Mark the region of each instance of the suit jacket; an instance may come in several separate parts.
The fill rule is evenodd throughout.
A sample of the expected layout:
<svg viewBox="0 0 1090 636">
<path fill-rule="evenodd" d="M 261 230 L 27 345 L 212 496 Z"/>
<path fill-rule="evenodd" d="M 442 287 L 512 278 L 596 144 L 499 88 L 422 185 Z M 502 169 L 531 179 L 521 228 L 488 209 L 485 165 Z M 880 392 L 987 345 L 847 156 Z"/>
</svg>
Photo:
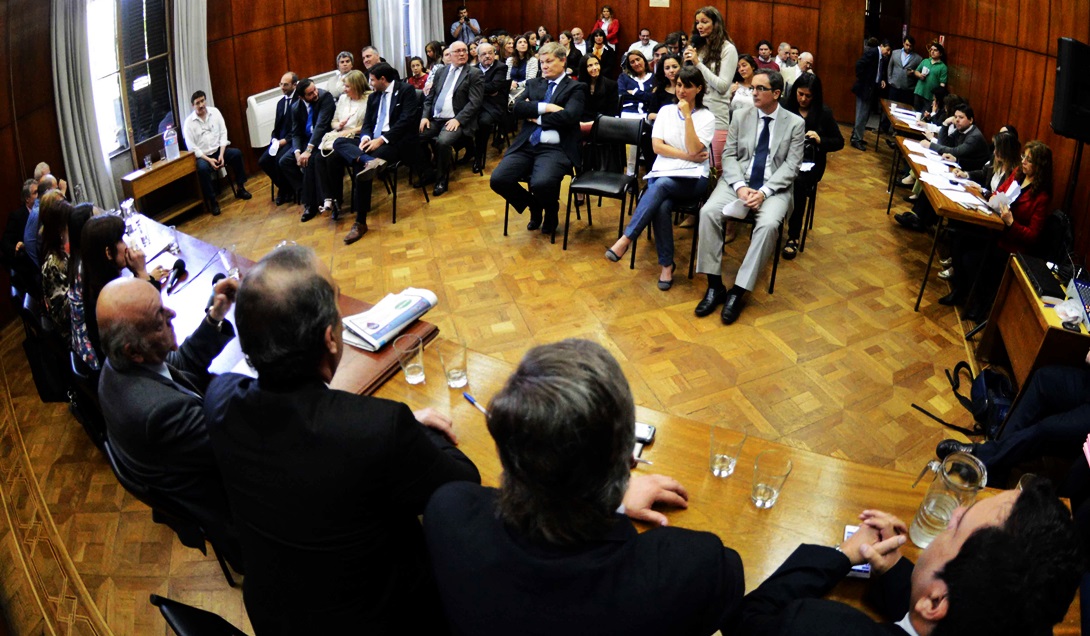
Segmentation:
<svg viewBox="0 0 1090 636">
<path fill-rule="evenodd" d="M 764 187 L 769 188 L 774 195 L 789 190 L 798 174 L 804 147 L 805 124 L 802 118 L 778 106 L 777 117 L 769 145 L 772 173 L 765 175 Z M 755 152 L 759 119 L 763 113 L 756 108 L 746 108 L 735 112 L 730 125 L 728 138 L 724 150 L 722 179 L 730 185 L 744 180 L 748 184 L 749 167 Z"/>
<path fill-rule="evenodd" d="M 281 98 L 277 101 L 276 113 L 273 126 L 270 137 L 276 139 L 289 139 L 292 135 L 293 124 L 291 115 L 294 104 L 300 100 L 294 93 L 289 99 Z"/>
<path fill-rule="evenodd" d="M 437 583 L 453 634 L 511 634 L 629 636 L 636 633 L 705 636 L 719 630 L 732 635 L 744 584 L 741 558 L 711 533 L 668 527 L 638 533 L 629 520 L 617 514 L 613 526 L 603 539 L 561 549 L 528 542 L 496 517 L 496 490 L 465 483 L 451 483 L 437 490 L 424 513 L 424 527 Z"/>
<path fill-rule="evenodd" d="M 403 79 L 395 81 L 389 109 L 389 130 L 383 134 L 389 144 L 416 143 L 421 115 L 421 102 L 416 89 Z M 367 109 L 362 125 L 361 136 L 371 136 L 380 110 L 380 100 L 383 93 L 374 90 L 368 98 Z"/>
<path fill-rule="evenodd" d="M 953 133 L 948 132 L 948 126 L 942 126 L 935 140 L 929 147 L 940 154 L 948 153 L 956 157 L 961 167 L 966 171 L 980 169 L 991 159 L 992 153 L 987 142 L 978 126 L 974 125 L 967 134 L 957 130 Z"/>
<path fill-rule="evenodd" d="M 579 146 L 581 135 L 579 125 L 586 101 L 587 95 L 587 86 L 563 75 L 550 99 L 550 103 L 556 104 L 565 110 L 540 115 L 542 130 L 557 130 L 560 136 L 560 145 L 568 159 L 578 169 L 581 165 Z M 549 80 L 539 77 L 526 81 L 526 89 L 515 103 L 513 109 L 516 119 L 524 120 L 520 131 L 507 152 L 513 152 L 528 144 L 532 133 L 540 126 L 528 120 L 538 118 L 538 105 L 543 101 L 548 88 Z"/>
<path fill-rule="evenodd" d="M 317 379 L 298 382 L 290 387 L 268 387 L 250 377 L 224 373 L 210 384 L 205 403 L 210 438 L 239 528 L 246 567 L 243 598 L 257 634 L 416 634 L 445 632 L 434 584 L 427 563 L 422 530 L 417 520 L 431 494 L 443 483 L 458 480 L 480 481 L 473 463 L 439 434 L 417 422 L 405 404 L 333 390 Z"/>
<path fill-rule="evenodd" d="M 857 61 L 855 67 L 856 80 L 851 90 L 854 94 L 865 101 L 869 101 L 872 97 L 877 83 L 881 55 L 878 47 L 866 47 L 862 56 Z"/>
<path fill-rule="evenodd" d="M 803 544 L 764 582 L 744 599 L 739 633 L 748 636 L 850 636 L 863 635 L 886 636 L 892 635 L 905 636 L 908 632 L 891 623 L 877 623 L 860 610 L 845 604 L 822 599 L 838 583 L 845 578 L 851 566 L 847 557 L 833 548 Z M 888 621 L 899 621 L 908 613 L 913 565 L 903 557 L 892 569 L 869 583 L 868 599 Z"/>
<path fill-rule="evenodd" d="M 294 149 L 304 153 L 308 145 L 318 148 L 325 134 L 331 130 L 336 106 L 335 101 L 330 93 L 322 89 L 318 89 L 319 97 L 316 103 L 312 105 L 312 109 L 317 109 L 313 123 L 312 133 L 308 138 L 306 132 L 308 116 L 307 103 L 301 98 L 296 101 L 292 108 L 292 137 Z"/>
<path fill-rule="evenodd" d="M 108 360 L 103 367 L 98 386 L 98 393 L 109 438 L 119 462 L 136 478 L 177 501 L 201 518 L 211 516 L 230 519 L 230 513 L 208 437 L 200 392 L 207 385 L 209 364 L 235 335 L 231 324 L 225 320 L 220 330 L 203 320 L 200 325 L 166 361 L 173 380 L 140 365 L 126 371 L 117 370 Z"/>
<path fill-rule="evenodd" d="M 13 267 L 16 262 L 16 245 L 23 240 L 23 236 L 30 212 L 25 205 L 20 204 L 18 208 L 11 212 L 8 218 L 0 245 L 0 253 L 9 267 Z"/>
<path fill-rule="evenodd" d="M 497 119 L 503 116 L 506 112 L 510 83 L 507 79 L 507 68 L 506 64 L 496 60 L 487 72 L 482 71 L 483 98 L 482 109 Z"/>
<path fill-rule="evenodd" d="M 481 107 L 484 96 L 483 76 L 479 69 L 468 65 L 463 66 L 452 95 L 452 107 L 456 118 L 466 134 L 471 134 L 475 131 L 477 122 L 477 115 Z M 438 71 L 430 92 L 425 99 L 423 107 L 422 118 L 434 119 L 434 108 L 446 81 L 453 69 L 452 65 L 447 65 Z"/>
<path fill-rule="evenodd" d="M 902 90 L 914 90 L 917 80 L 914 76 L 908 75 L 908 71 L 914 71 L 922 60 L 922 57 L 914 51 L 909 54 L 909 59 L 907 64 L 903 64 L 901 59 L 903 49 L 899 49 L 892 52 L 888 65 L 887 73 L 889 83 L 895 87 Z"/>
</svg>

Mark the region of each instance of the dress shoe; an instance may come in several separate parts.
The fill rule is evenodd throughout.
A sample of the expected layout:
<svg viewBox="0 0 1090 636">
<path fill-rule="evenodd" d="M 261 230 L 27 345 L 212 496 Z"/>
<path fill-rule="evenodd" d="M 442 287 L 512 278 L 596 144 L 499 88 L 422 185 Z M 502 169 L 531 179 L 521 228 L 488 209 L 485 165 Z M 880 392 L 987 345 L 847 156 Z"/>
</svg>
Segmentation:
<svg viewBox="0 0 1090 636">
<path fill-rule="evenodd" d="M 544 234 L 550 235 L 554 233 L 558 226 L 558 219 L 551 216 L 546 216 L 543 221 L 541 227 L 541 232 Z"/>
<path fill-rule="evenodd" d="M 304 223 L 315 218 L 318 214 L 318 210 L 313 210 L 308 206 L 304 206 L 304 210 L 299 220 Z"/>
<path fill-rule="evenodd" d="M 954 272 L 952 267 L 948 267 L 939 273 L 938 277 L 943 280 L 950 280 L 953 276 Z"/>
<path fill-rule="evenodd" d="M 290 198 L 285 195 L 286 194 L 279 190 L 274 199 L 275 206 L 280 206 L 287 202 Z"/>
<path fill-rule="evenodd" d="M 212 200 L 209 205 L 211 216 L 218 216 L 222 213 L 219 205 L 217 201 Z"/>
<path fill-rule="evenodd" d="M 952 257 L 950 258 L 945 258 L 940 260 L 939 262 L 942 267 L 947 268 L 952 266 L 953 265 L 953 261 Z"/>
<path fill-rule="evenodd" d="M 343 240 L 345 245 L 350 245 L 361 239 L 368 231 L 367 223 L 362 224 L 358 222 L 353 224 L 350 230 Z"/>
<path fill-rule="evenodd" d="M 387 163 L 384 159 L 376 158 L 365 163 L 362 169 L 356 176 L 356 180 L 359 181 L 373 180 L 376 175 Z"/>
<path fill-rule="evenodd" d="M 448 189 L 448 183 L 446 179 L 442 179 L 435 184 L 433 191 L 433 196 L 439 197 L 445 193 Z"/>
<path fill-rule="evenodd" d="M 527 230 L 532 231 L 538 230 L 542 226 L 542 222 L 540 218 L 536 218 L 531 217 L 531 219 L 527 225 Z"/>
<path fill-rule="evenodd" d="M 892 149 L 896 149 L 897 147 L 896 143 L 892 140 L 890 139 L 886 139 L 885 142 L 888 147 Z"/>
<path fill-rule="evenodd" d="M 940 442 L 936 448 L 936 455 L 939 460 L 944 460 L 946 457 L 955 452 L 960 452 L 968 454 L 972 454 L 976 447 L 974 443 L 963 443 L 953 439 L 947 439 Z"/>
<path fill-rule="evenodd" d="M 925 228 L 917 215 L 913 212 L 897 213 L 894 216 L 895 221 L 902 226 L 908 229 L 916 231 L 925 231 Z"/>
<path fill-rule="evenodd" d="M 713 288 L 709 287 L 703 299 L 699 302 L 694 311 L 696 317 L 704 317 L 710 315 L 720 305 L 727 299 L 727 290 L 723 288 Z"/>
<path fill-rule="evenodd" d="M 721 319 L 724 325 L 728 325 L 732 324 L 736 321 L 745 305 L 745 299 L 743 293 L 737 293 L 732 291 L 728 293 L 721 312 Z"/>
<path fill-rule="evenodd" d="M 866 151 L 866 146 L 865 142 L 859 141 L 850 141 L 850 145 L 854 148 L 861 151 Z"/>
<path fill-rule="evenodd" d="M 612 248 L 606 249 L 605 258 L 612 262 L 619 262 L 623 255 L 619 255 L 615 252 L 614 252 Z"/>
<path fill-rule="evenodd" d="M 474 160 L 472 167 L 472 173 L 479 173 L 483 172 L 483 165 L 481 161 Z"/>
<path fill-rule="evenodd" d="M 671 280 L 662 280 L 661 277 L 658 281 L 658 288 L 663 291 L 667 291 L 672 288 L 673 280 L 673 274 L 676 268 L 676 263 L 671 263 L 670 268 L 671 276 Z"/>
<path fill-rule="evenodd" d="M 956 289 L 948 294 L 938 299 L 938 304 L 945 306 L 952 306 L 959 305 L 964 301 Z"/>
<path fill-rule="evenodd" d="M 238 186 L 236 190 L 234 195 L 236 199 L 246 200 L 250 200 L 252 198 L 252 194 L 246 190 L 243 186 Z"/>
</svg>

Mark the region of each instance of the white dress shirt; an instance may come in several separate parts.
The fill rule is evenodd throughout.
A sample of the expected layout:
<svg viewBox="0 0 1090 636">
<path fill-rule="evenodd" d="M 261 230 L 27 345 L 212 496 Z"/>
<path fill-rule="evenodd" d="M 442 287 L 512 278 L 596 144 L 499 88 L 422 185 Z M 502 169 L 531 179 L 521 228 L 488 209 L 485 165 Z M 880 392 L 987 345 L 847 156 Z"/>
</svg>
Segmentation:
<svg viewBox="0 0 1090 636">
<path fill-rule="evenodd" d="M 458 80 L 463 67 L 456 67 L 451 65 L 443 86 L 440 90 L 440 96 L 445 91 L 446 97 L 440 108 L 440 112 L 436 116 L 437 119 L 453 119 L 456 115 L 453 108 L 453 98 L 457 85 Z"/>
<path fill-rule="evenodd" d="M 766 184 L 773 172 L 772 161 L 775 153 L 772 143 L 775 128 L 780 108 L 778 106 L 771 114 L 767 114 L 757 109 L 757 125 L 754 130 L 754 157 L 764 121 L 763 117 L 769 117 L 768 127 L 769 137 L 769 149 L 764 168 L 764 177 Z M 746 181 L 739 181 L 732 185 L 736 192 L 741 188 L 747 186 L 747 182 L 751 180 L 754 164 L 752 160 L 745 170 L 747 177 Z M 765 184 L 759 190 L 764 194 L 766 199 L 772 196 L 773 192 Z"/>
<path fill-rule="evenodd" d="M 196 111 L 192 111 L 185 121 L 183 127 L 183 134 L 187 148 L 193 152 L 197 158 L 203 158 L 207 155 L 214 154 L 222 147 L 229 145 L 225 122 L 219 110 L 213 106 L 208 106 L 206 116 L 203 120 L 197 116 Z"/>
</svg>

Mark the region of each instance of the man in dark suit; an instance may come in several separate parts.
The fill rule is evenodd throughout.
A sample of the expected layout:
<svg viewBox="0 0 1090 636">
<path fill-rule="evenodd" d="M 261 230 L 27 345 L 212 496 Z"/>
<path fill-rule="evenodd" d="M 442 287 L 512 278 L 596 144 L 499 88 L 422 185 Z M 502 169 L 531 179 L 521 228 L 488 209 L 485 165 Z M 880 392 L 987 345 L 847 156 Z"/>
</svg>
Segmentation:
<svg viewBox="0 0 1090 636">
<path fill-rule="evenodd" d="M 712 533 L 665 527 L 666 517 L 650 507 L 656 502 L 685 506 L 686 490 L 675 480 L 659 475 L 630 476 L 636 412 L 631 392 L 618 362 L 598 344 L 583 340 L 567 340 L 532 349 L 489 407 L 487 426 L 495 441 L 504 472 L 499 490 L 463 483 L 450 483 L 437 490 L 424 513 L 425 533 L 439 590 L 453 633 L 464 634 L 710 634 L 719 629 L 728 635 L 744 592 L 742 561 Z M 640 534 L 625 515 L 661 526 Z"/>
<path fill-rule="evenodd" d="M 209 379 L 208 366 L 236 333 L 225 316 L 235 296 L 239 281 L 228 277 L 217 284 L 212 305 L 196 331 L 178 347 L 172 323 L 175 312 L 163 306 L 159 291 L 145 280 L 120 278 L 105 285 L 96 304 L 99 331 L 106 358 L 97 389 L 110 442 L 120 464 L 134 477 L 191 512 L 237 572 L 243 572 L 237 536 L 206 429 L 202 395 Z"/>
<path fill-rule="evenodd" d="M 298 78 L 295 73 L 289 72 L 282 76 L 279 86 L 283 92 L 283 97 L 277 102 L 275 119 L 271 133 L 270 145 L 265 149 L 258 161 L 260 167 L 269 177 L 277 191 L 275 202 L 278 207 L 289 199 L 288 191 L 290 187 L 284 178 L 279 166 L 281 159 L 293 151 L 292 136 L 292 120 L 291 113 L 292 107 L 297 100 L 295 95 Z"/>
<path fill-rule="evenodd" d="M 273 250 L 247 274 L 239 290 L 236 312 L 242 350 L 259 375 L 258 379 L 228 373 L 211 383 L 205 403 L 211 441 L 240 530 L 246 566 L 243 594 L 248 614 L 257 634 L 430 634 L 447 632 L 417 517 L 434 491 L 444 483 L 459 480 L 479 482 L 479 474 L 472 462 L 456 449 L 451 420 L 429 408 L 414 413 L 404 404 L 331 389 L 328 385 L 339 364 L 344 345 L 335 285 L 329 272 L 309 248 L 290 246 Z"/>
<path fill-rule="evenodd" d="M 924 135 L 928 138 L 920 143 L 923 146 L 957 161 L 962 169 L 966 171 L 981 169 L 991 158 L 992 152 L 987 141 L 979 128 L 974 125 L 975 117 L 973 109 L 967 104 L 961 104 L 955 108 L 952 126 L 942 126 L 937 135 L 928 130 Z"/>
<path fill-rule="evenodd" d="M 905 543 L 907 528 L 901 520 L 879 511 L 864 511 L 859 531 L 836 548 L 802 544 L 769 579 L 745 597 L 739 634 L 747 636 L 933 635 L 945 634 L 1003 636 L 1052 633 L 1051 626 L 1063 620 L 1082 574 L 1080 548 L 1069 512 L 1045 479 L 1032 479 L 1019 490 L 1007 491 L 955 510 L 948 527 L 930 542 L 915 565 L 901 557 L 899 547 Z M 852 565 L 871 564 L 871 603 L 890 622 L 878 623 L 856 608 L 821 598 L 846 577 Z"/>
<path fill-rule="evenodd" d="M 435 182 L 434 195 L 439 196 L 447 191 L 449 177 L 452 146 L 464 136 L 473 141 L 477 126 L 477 119 L 484 97 L 483 77 L 479 69 L 467 65 L 468 59 L 468 48 L 464 42 L 457 41 L 449 47 L 452 62 L 437 71 L 431 90 L 424 102 L 419 128 L 422 141 L 435 139 L 435 168 L 422 161 L 420 165 L 420 184 Z"/>
<path fill-rule="evenodd" d="M 879 44 L 878 39 L 872 37 L 867 42 L 862 55 L 856 63 L 855 68 L 856 80 L 851 90 L 856 96 L 856 117 L 850 140 L 850 146 L 862 151 L 866 150 L 865 136 L 866 126 L 870 116 L 872 103 L 883 79 L 880 75 L 881 61 L 884 55 L 889 55 L 889 47 L 888 43 Z"/>
<path fill-rule="evenodd" d="M 316 163 L 310 160 L 313 153 L 326 133 L 330 131 L 336 103 L 327 91 L 320 89 L 309 79 L 304 79 L 296 86 L 296 93 L 303 98 L 297 100 L 292 108 L 292 152 L 286 153 L 279 161 L 280 170 L 294 193 L 301 193 L 304 209 L 300 221 L 306 222 L 314 218 L 319 213 L 318 202 Z"/>
<path fill-rule="evenodd" d="M 343 240 L 346 246 L 356 242 L 368 231 L 366 216 L 370 210 L 373 178 L 388 163 L 400 160 L 413 161 L 419 146 L 418 123 L 420 119 L 421 104 L 416 91 L 408 82 L 400 80 L 397 70 L 385 63 L 378 63 L 370 69 L 370 81 L 373 91 L 368 98 L 367 110 L 362 125 L 360 142 L 345 138 L 336 139 L 333 146 L 335 156 L 349 168 L 357 182 L 356 195 L 353 205 L 357 211 L 356 221 Z"/>
<path fill-rule="evenodd" d="M 580 167 L 580 120 L 587 97 L 587 86 L 565 75 L 566 50 L 558 43 L 550 42 L 542 46 L 538 54 L 541 76 L 527 81 L 521 99 L 513 105 L 515 118 L 524 120 L 521 131 L 491 175 L 490 187 L 520 213 L 529 208 L 532 215 L 526 229 L 531 231 L 539 229 L 549 235 L 557 228 L 560 190 L 563 177 L 574 168 Z M 529 176 L 530 190 L 526 190 L 519 182 Z"/>
<path fill-rule="evenodd" d="M 22 186 L 21 193 L 22 204 L 9 215 L 0 245 L 0 252 L 7 267 L 14 275 L 12 283 L 21 292 L 33 293 L 40 296 L 40 268 L 35 267 L 28 254 L 23 242 L 23 238 L 28 221 L 37 201 L 38 183 L 33 179 L 27 179 Z"/>
<path fill-rule="evenodd" d="M 779 71 L 756 71 L 752 79 L 754 108 L 743 109 L 733 116 L 723 155 L 723 172 L 712 194 L 701 210 L 696 271 L 708 275 L 708 290 L 694 311 L 699 318 L 709 315 L 722 303 L 721 319 L 725 325 L 736 321 L 744 306 L 746 292 L 754 290 L 758 276 L 774 252 L 779 229 L 793 202 L 793 187 L 803 155 L 805 124 L 802 118 L 779 106 L 778 101 L 784 84 Z M 722 260 L 725 224 L 724 210 L 728 205 L 736 206 L 740 200 L 746 212 L 756 216 L 756 223 L 748 249 L 736 276 L 734 285 L 728 292 L 722 281 Z"/>
<path fill-rule="evenodd" d="M 476 173 L 482 169 L 487 146 L 488 137 L 494 125 L 501 125 L 507 110 L 507 102 L 509 91 L 509 82 L 507 78 L 507 67 L 505 63 L 497 61 L 495 47 L 487 42 L 482 42 L 478 47 L 479 69 L 483 76 L 483 91 L 484 95 L 476 139 L 476 149 L 473 169 Z"/>
</svg>

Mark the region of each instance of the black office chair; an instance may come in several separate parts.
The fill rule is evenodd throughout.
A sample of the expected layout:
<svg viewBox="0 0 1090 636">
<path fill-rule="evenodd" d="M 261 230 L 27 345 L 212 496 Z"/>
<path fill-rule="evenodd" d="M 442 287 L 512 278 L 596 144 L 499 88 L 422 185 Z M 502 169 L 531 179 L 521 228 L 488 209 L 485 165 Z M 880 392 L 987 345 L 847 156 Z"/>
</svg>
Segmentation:
<svg viewBox="0 0 1090 636">
<path fill-rule="evenodd" d="M 387 163 L 381 175 L 376 178 L 382 182 L 388 194 L 392 195 L 392 223 L 396 225 L 397 217 L 398 191 L 398 181 L 399 171 L 403 167 L 408 169 L 408 182 L 411 186 L 413 179 L 413 170 L 411 165 L 405 161 L 399 160 L 394 162 Z M 350 207 L 353 214 L 358 211 L 355 208 L 357 183 L 355 176 L 350 174 L 351 180 L 351 203 Z M 426 203 L 430 203 L 430 197 L 425 186 L 419 186 Z"/>
<path fill-rule="evenodd" d="M 78 355 L 73 352 L 69 351 L 71 387 L 70 394 L 70 409 L 96 447 L 103 451 L 106 437 L 106 428 L 97 393 L 97 389 L 99 373 L 88 367 Z"/>
<path fill-rule="evenodd" d="M 626 209 L 630 210 L 635 208 L 639 182 L 638 177 L 642 157 L 637 155 L 634 175 L 627 175 L 623 170 L 618 173 L 601 170 L 586 170 L 571 181 L 569 188 L 564 233 L 563 250 L 567 248 L 572 203 L 576 194 L 584 195 L 587 201 L 588 225 L 594 224 L 589 199 L 594 196 L 615 199 L 621 201 L 618 231 L 618 238 L 623 231 L 626 217 Z M 598 148 L 613 146 L 639 146 L 647 123 L 642 119 L 624 119 L 617 117 L 599 116 L 594 123 L 591 135 L 591 146 Z"/>
<path fill-rule="evenodd" d="M 183 545 L 196 549 L 207 555 L 207 543 L 211 545 L 226 580 L 231 587 L 236 587 L 236 583 L 221 552 L 207 535 L 200 523 L 191 513 L 168 496 L 164 495 L 130 475 L 117 459 L 108 439 L 103 439 L 103 449 L 112 470 L 121 485 L 131 494 L 151 508 L 153 521 L 170 527 L 176 534 Z"/>
<path fill-rule="evenodd" d="M 167 598 L 151 593 L 149 601 L 158 608 L 169 626 L 179 636 L 249 636 L 216 613 L 201 609 Z"/>
</svg>

